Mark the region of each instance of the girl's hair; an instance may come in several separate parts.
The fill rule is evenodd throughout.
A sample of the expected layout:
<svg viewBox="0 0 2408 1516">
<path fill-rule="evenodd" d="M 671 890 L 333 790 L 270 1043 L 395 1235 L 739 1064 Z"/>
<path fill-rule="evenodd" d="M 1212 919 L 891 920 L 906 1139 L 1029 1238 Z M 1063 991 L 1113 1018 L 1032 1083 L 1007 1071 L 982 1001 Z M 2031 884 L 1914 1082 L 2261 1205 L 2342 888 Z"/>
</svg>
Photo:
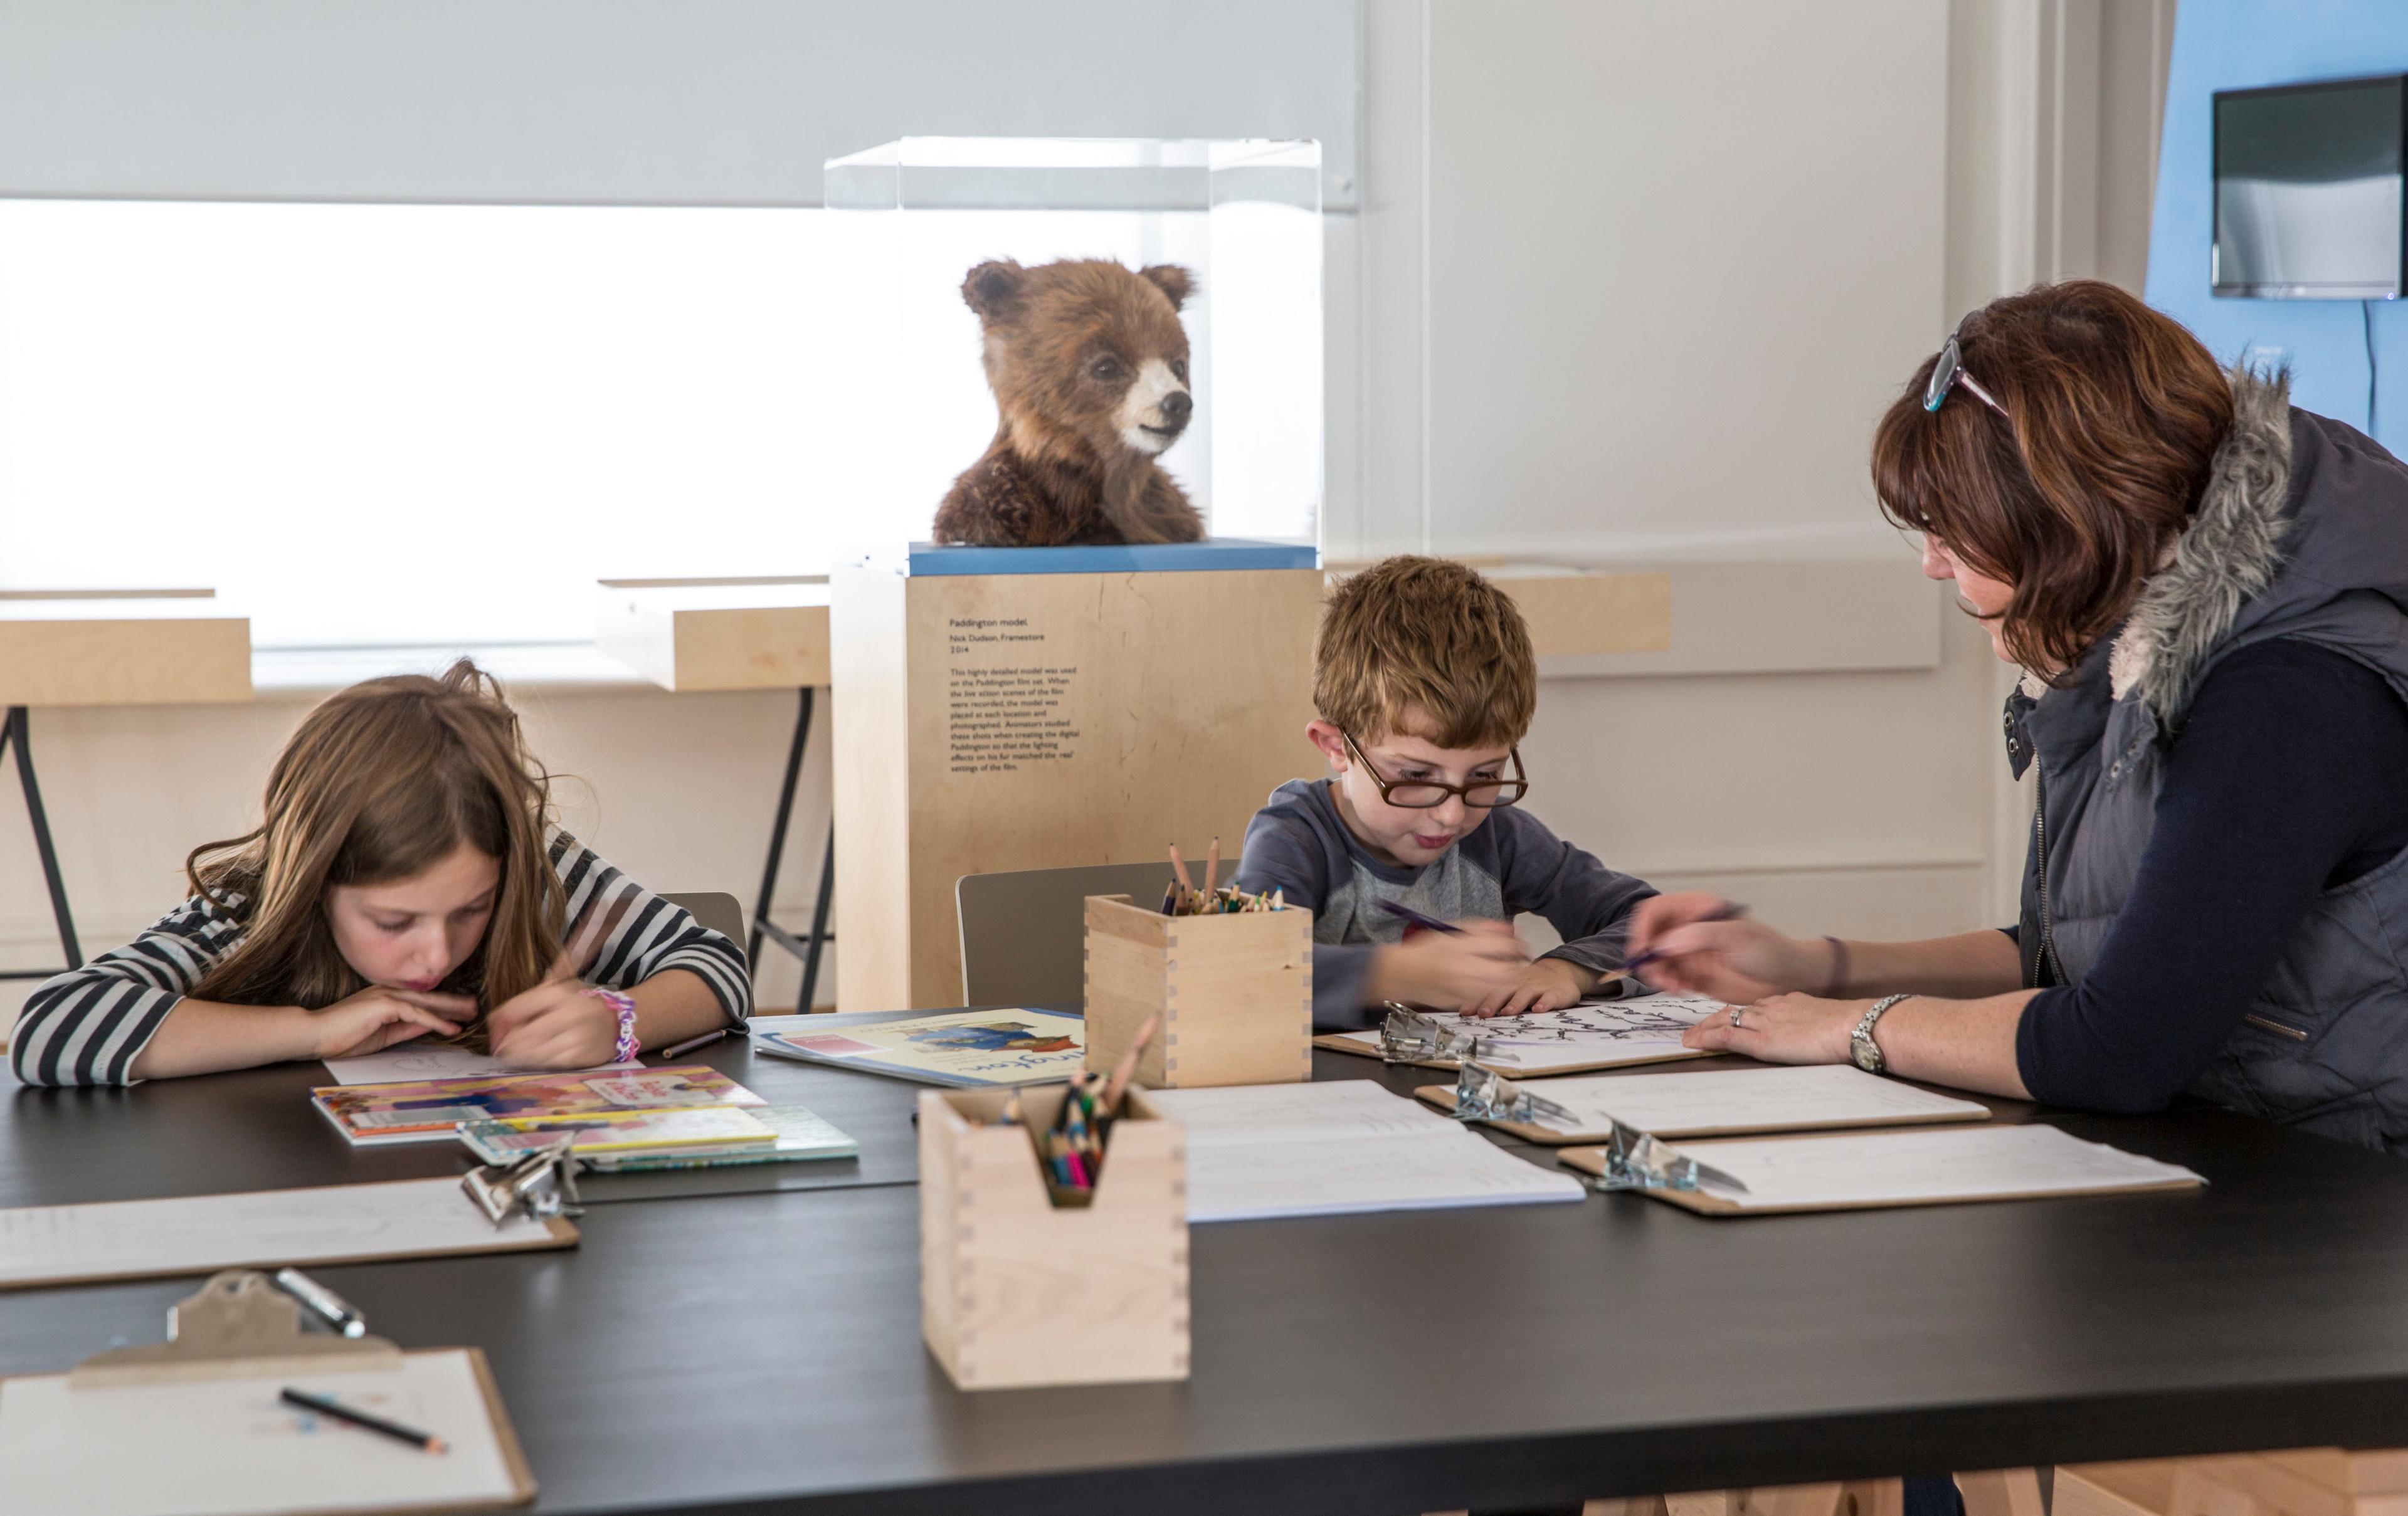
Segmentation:
<svg viewBox="0 0 2408 1516">
<path fill-rule="evenodd" d="M 2194 511 L 2234 413 L 2229 379 L 2207 349 L 2182 325 L 2114 285 L 2084 279 L 1999 299 L 1968 317 L 1957 333 L 1964 370 L 2004 407 L 2003 418 L 1960 382 L 1932 413 L 1921 402 L 1937 357 L 1924 363 L 1878 425 L 1871 472 L 1883 510 L 1897 525 L 1928 534 L 1973 568 L 2013 586 L 2000 628 L 2006 650 L 2023 665 L 2052 679 L 2064 679 L 2090 648 L 2121 622 L 2162 553 Z"/>
<path fill-rule="evenodd" d="M 185 865 L 194 891 L 248 922 L 242 940 L 194 984 L 194 997 L 229 1003 L 322 1007 L 366 987 L 336 946 L 323 904 L 332 886 L 386 884 L 422 872 L 466 843 L 499 862 L 499 884 L 484 942 L 441 986 L 446 992 L 478 994 L 487 1009 L 540 982 L 561 949 L 566 898 L 546 851 L 551 777 L 526 749 L 517 716 L 492 678 L 464 657 L 438 678 L 400 676 L 369 680 L 342 691 L 313 709 L 280 753 L 268 779 L 262 826 L 245 836 L 195 848 Z"/>
</svg>

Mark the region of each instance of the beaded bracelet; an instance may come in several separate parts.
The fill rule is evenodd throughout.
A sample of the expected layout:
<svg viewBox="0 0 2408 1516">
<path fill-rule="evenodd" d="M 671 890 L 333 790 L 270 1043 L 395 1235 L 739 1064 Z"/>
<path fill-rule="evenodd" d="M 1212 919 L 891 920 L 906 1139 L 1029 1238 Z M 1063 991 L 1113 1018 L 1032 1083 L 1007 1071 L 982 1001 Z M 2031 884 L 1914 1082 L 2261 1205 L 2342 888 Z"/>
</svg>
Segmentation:
<svg viewBox="0 0 2408 1516">
<path fill-rule="evenodd" d="M 611 1058 L 612 1063 L 630 1063 L 638 1057 L 641 1045 L 636 1031 L 637 1007 L 632 997 L 623 992 L 598 987 L 589 987 L 582 993 L 602 1000 L 615 1010 L 618 1023 L 618 1033 Z"/>
</svg>

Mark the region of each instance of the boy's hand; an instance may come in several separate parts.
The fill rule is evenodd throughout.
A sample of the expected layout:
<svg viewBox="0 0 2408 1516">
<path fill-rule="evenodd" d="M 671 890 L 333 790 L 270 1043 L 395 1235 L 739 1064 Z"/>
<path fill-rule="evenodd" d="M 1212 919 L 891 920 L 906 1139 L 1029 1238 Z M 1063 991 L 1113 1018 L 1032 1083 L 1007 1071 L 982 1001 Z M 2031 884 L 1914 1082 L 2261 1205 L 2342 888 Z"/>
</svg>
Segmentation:
<svg viewBox="0 0 2408 1516">
<path fill-rule="evenodd" d="M 1481 1018 L 1559 1009 L 1577 1003 L 1598 983 L 1598 974 L 1562 958 L 1542 958 L 1531 963 L 1512 987 L 1463 1008 L 1463 1015 Z"/>
<path fill-rule="evenodd" d="M 1507 923 L 1490 921 L 1459 922 L 1459 933 L 1425 932 L 1376 951 L 1366 984 L 1368 999 L 1374 1004 L 1393 1000 L 1441 1010 L 1456 1010 L 1511 995 L 1528 969 L 1529 953 Z"/>
</svg>

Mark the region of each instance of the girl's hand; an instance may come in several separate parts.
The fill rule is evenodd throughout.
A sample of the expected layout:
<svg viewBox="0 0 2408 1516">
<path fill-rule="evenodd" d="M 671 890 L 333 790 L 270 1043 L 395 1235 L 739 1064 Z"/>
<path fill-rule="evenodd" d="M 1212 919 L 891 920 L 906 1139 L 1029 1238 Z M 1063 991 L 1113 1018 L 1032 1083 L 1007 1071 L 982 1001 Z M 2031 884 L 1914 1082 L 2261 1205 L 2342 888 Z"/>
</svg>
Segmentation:
<svg viewBox="0 0 2408 1516">
<path fill-rule="evenodd" d="M 1852 1062 L 1850 1041 L 1855 1027 L 1873 1001 L 1829 1001 L 1799 994 L 1784 994 L 1757 1003 L 1714 1013 L 1684 1034 L 1684 1046 L 1742 1055 L 1775 1064 L 1813 1065 Z"/>
<path fill-rule="evenodd" d="M 1464 1016 L 1483 1018 L 1559 1009 L 1577 1003 L 1598 982 L 1598 975 L 1565 959 L 1549 957 L 1531 963 L 1513 984 L 1494 992 L 1463 1010 Z"/>
<path fill-rule="evenodd" d="M 585 1068 L 609 1064 L 619 1043 L 618 1014 L 610 1003 L 592 994 L 581 979 L 634 901 L 630 893 L 593 908 L 551 965 L 543 981 L 495 1008 L 487 1020 L 488 1043 L 494 1056 L 521 1067 L 550 1069 Z"/>
<path fill-rule="evenodd" d="M 320 1009 L 306 1012 L 308 1056 L 322 1058 L 352 1057 L 371 1053 L 426 1034 L 448 1035 L 473 1019 L 477 1010 L 473 997 L 398 990 L 372 985 Z"/>
<path fill-rule="evenodd" d="M 572 977 L 552 978 L 504 1003 L 487 1018 L 488 1036 L 494 1055 L 519 1067 L 541 1069 L 586 1068 L 609 1063 L 618 1042 L 619 1022 L 612 1004 L 588 992 L 588 985 Z"/>
<path fill-rule="evenodd" d="M 1506 922 L 1467 920 L 1457 933 L 1423 932 L 1376 951 L 1366 997 L 1376 1003 L 1393 1000 L 1441 1010 L 1455 1010 L 1510 996 L 1528 971 L 1529 952 Z"/>
<path fill-rule="evenodd" d="M 1648 898 L 1639 906 L 1626 948 L 1631 958 L 1649 951 L 1656 955 L 1639 971 L 1648 982 L 1735 1003 L 1754 1002 L 1787 991 L 1826 986 L 1832 965 L 1829 944 L 1799 942 L 1749 918 L 1713 919 L 1731 910 L 1727 903 L 1709 893 L 1692 892 Z"/>
</svg>

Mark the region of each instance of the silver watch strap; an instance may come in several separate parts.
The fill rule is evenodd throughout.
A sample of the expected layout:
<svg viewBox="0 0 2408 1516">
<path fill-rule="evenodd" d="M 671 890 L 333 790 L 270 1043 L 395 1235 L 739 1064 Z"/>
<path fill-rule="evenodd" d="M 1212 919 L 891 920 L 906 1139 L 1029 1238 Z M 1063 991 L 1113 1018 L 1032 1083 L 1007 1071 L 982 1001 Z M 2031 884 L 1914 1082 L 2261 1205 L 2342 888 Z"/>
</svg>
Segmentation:
<svg viewBox="0 0 2408 1516">
<path fill-rule="evenodd" d="M 1886 1061 L 1872 1035 L 1875 1025 L 1885 1014 L 1898 1004 L 1914 997 L 1912 994 L 1895 994 L 1876 1000 L 1862 1016 L 1851 1035 L 1851 1042 L 1868 1050 L 1876 1071 L 1885 1067 Z"/>
</svg>

